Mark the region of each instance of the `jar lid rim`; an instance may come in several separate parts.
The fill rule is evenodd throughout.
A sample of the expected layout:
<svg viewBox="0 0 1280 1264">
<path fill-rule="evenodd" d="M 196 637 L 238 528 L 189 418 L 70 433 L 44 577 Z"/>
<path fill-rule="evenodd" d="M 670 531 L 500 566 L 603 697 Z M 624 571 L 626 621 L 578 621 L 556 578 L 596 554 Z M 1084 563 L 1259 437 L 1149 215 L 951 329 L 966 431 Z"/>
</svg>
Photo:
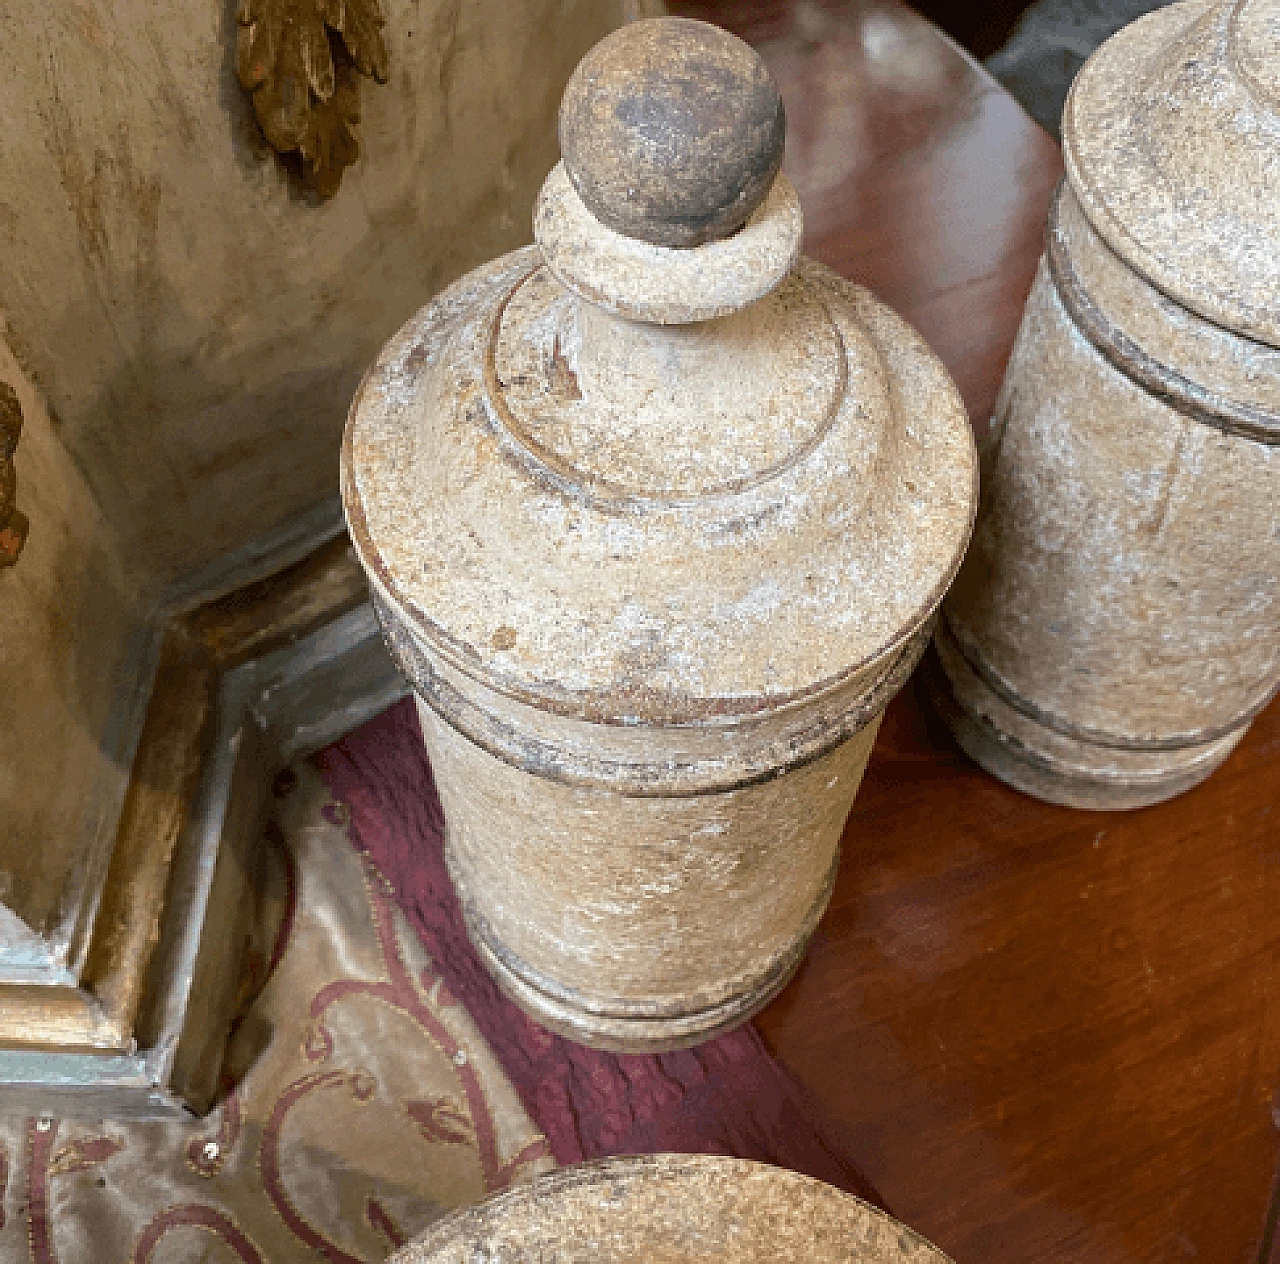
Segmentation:
<svg viewBox="0 0 1280 1264">
<path fill-rule="evenodd" d="M 1280 0 L 1188 0 L 1142 17 L 1106 42 L 1084 66 L 1072 87 L 1063 116 L 1063 146 L 1067 177 L 1091 223 L 1111 249 L 1144 278 L 1186 308 L 1235 333 L 1280 348 L 1280 172 L 1280 103 L 1246 69 L 1270 30 L 1280 39 Z"/>
</svg>

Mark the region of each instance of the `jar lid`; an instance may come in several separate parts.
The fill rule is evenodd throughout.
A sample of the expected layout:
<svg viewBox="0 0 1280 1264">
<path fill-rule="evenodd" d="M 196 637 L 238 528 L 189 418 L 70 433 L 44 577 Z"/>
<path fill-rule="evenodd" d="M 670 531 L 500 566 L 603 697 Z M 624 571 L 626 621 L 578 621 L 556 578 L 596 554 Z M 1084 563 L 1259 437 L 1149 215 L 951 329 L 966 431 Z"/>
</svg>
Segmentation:
<svg viewBox="0 0 1280 1264">
<path fill-rule="evenodd" d="M 1103 45 L 1084 66 L 1073 85 L 1063 117 L 1063 141 L 1068 177 L 1090 221 L 1109 246 L 1134 269 L 1179 303 L 1221 326 L 1277 347 L 1280 339 L 1280 0 L 1185 0 L 1135 21 Z"/>
<path fill-rule="evenodd" d="M 802 1260 L 822 1264 L 952 1264 L 948 1257 L 907 1227 L 858 1198 L 801 1173 L 746 1160 L 707 1155 L 656 1154 L 608 1159 L 566 1167 L 441 1218 L 416 1240 L 397 1251 L 387 1264 L 476 1264 L 480 1261 L 555 1260 L 570 1264 L 623 1264 L 697 1261 L 701 1264 L 774 1264 Z"/>
<path fill-rule="evenodd" d="M 976 504 L 976 458 L 963 404 L 945 369 L 913 331 L 868 293 L 796 254 L 802 224 L 794 191 L 781 175 L 758 189 L 743 226 L 694 246 L 672 246 L 620 232 L 593 215 L 570 174 L 557 167 L 545 184 L 534 224 L 539 244 L 476 270 L 446 291 L 401 329 L 369 373 L 353 405 L 344 444 L 343 491 L 352 537 L 378 596 L 444 663 L 508 697 L 559 713 L 612 724 L 692 724 L 783 707 L 847 683 L 900 646 L 932 615 L 960 562 Z M 653 23 L 639 23 L 608 38 L 642 40 L 646 66 L 661 74 L 680 74 L 689 23 L 673 22 L 673 47 L 656 53 Z M 703 114 L 676 111 L 676 128 L 660 132 L 657 155 L 680 149 L 682 127 L 697 127 Z M 649 196 L 645 204 L 660 204 L 663 223 L 714 220 L 700 191 L 696 218 Z M 720 172 L 716 184 L 737 215 L 745 180 Z M 599 111 L 611 124 L 636 116 L 654 134 L 652 100 L 643 109 Z M 734 38 L 711 27 L 693 46 L 705 62 L 707 40 Z M 743 148 L 748 165 L 774 162 L 758 145 Z M 732 90 L 733 74 L 707 77 L 718 92 Z M 757 66 L 745 69 L 760 117 Z M 708 112 L 723 133 L 726 110 Z"/>
</svg>

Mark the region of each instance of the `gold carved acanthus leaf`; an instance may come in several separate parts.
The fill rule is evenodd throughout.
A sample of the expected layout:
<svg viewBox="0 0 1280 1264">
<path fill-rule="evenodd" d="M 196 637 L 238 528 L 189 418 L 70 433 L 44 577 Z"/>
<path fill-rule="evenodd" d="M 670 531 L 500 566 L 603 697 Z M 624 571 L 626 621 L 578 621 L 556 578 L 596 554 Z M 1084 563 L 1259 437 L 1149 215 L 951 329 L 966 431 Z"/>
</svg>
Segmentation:
<svg viewBox="0 0 1280 1264">
<path fill-rule="evenodd" d="M 346 167 L 354 162 L 359 152 L 354 129 L 359 119 L 359 77 L 363 75 L 385 83 L 388 73 L 389 54 L 383 33 L 385 22 L 377 0 L 239 0 L 237 19 L 237 73 L 242 84 L 251 94 L 258 123 L 271 146 L 287 158 L 296 157 L 304 184 L 326 197 L 336 191 Z"/>
</svg>

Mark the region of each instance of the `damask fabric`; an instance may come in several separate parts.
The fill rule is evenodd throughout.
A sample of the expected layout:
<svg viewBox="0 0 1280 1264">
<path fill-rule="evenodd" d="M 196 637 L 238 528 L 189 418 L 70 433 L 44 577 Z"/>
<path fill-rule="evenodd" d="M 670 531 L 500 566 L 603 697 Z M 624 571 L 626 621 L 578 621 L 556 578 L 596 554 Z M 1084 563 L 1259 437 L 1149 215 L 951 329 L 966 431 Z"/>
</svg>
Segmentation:
<svg viewBox="0 0 1280 1264">
<path fill-rule="evenodd" d="M 809 1174 L 885 1206 L 854 1162 L 849 1145 L 800 1082 L 770 1054 L 751 1025 L 687 1051 L 660 1055 L 624 1056 L 590 1050 L 549 1033 L 502 996 L 470 946 L 442 855 L 443 821 L 412 700 L 407 699 L 320 755 L 317 760 L 328 785 L 349 811 L 352 840 L 386 876 L 435 965 L 496 1054 L 561 1164 L 618 1154 L 659 1152 L 716 1153 L 773 1163 Z"/>
<path fill-rule="evenodd" d="M 345 808 L 331 799 L 313 768 L 303 765 L 279 782 L 278 827 L 271 829 L 250 957 L 249 1003 L 229 1045 L 225 1077 L 235 1087 L 205 1121 L 87 1125 L 54 1119 L 0 1120 L 0 1262 L 38 1264 L 316 1264 L 365 1264 L 380 1260 L 443 1213 L 554 1165 L 549 1149 L 482 1037 L 397 909 L 380 874 L 348 844 Z"/>
</svg>

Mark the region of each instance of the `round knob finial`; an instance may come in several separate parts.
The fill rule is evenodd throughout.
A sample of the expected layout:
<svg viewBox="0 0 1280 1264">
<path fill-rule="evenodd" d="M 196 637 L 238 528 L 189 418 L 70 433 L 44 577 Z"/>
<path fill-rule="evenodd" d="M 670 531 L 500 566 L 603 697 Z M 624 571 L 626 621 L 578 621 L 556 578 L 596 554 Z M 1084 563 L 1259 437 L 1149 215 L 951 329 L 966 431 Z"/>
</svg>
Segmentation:
<svg viewBox="0 0 1280 1264">
<path fill-rule="evenodd" d="M 633 23 L 604 38 L 580 61 L 563 96 L 559 119 L 559 135 L 564 167 L 580 199 L 596 218 L 616 232 L 654 244 L 673 247 L 694 246 L 735 233 L 761 204 L 777 175 L 784 148 L 785 113 L 776 85 L 758 54 L 740 39 L 715 26 L 690 19 L 660 18 Z"/>
</svg>

